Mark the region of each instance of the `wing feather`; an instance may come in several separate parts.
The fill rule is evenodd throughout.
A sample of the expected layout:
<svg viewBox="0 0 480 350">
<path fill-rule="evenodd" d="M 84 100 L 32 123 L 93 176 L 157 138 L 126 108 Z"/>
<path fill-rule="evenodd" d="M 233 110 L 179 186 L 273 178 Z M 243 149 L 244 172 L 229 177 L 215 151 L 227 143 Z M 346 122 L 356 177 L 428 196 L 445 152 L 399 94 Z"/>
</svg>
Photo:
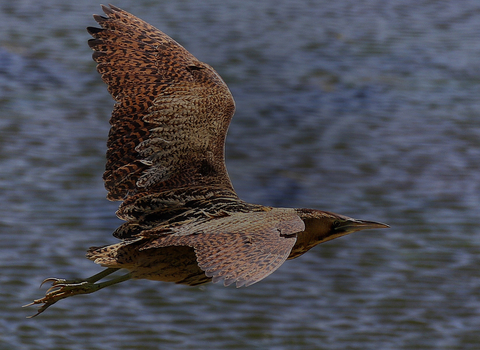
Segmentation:
<svg viewBox="0 0 480 350">
<path fill-rule="evenodd" d="M 111 128 L 107 144 L 107 161 L 104 179 L 109 199 L 130 202 L 129 198 L 141 199 L 143 195 L 156 194 L 155 199 L 160 201 L 164 192 L 166 197 L 173 191 L 177 191 L 176 201 L 184 189 L 203 186 L 210 193 L 217 190 L 221 192 L 229 191 L 231 196 L 236 196 L 224 165 L 224 146 L 227 129 L 234 112 L 234 101 L 227 86 L 213 68 L 199 61 L 179 44 L 159 30 L 125 11 L 111 5 L 102 7 L 107 17 L 95 15 L 95 19 L 102 28 L 87 28 L 93 38 L 88 43 L 94 52 L 92 57 L 98 64 L 97 69 L 116 103 L 110 120 Z"/>
<path fill-rule="evenodd" d="M 174 245 L 186 245 L 194 247 L 197 258 L 198 265 L 205 273 L 215 283 L 223 280 L 226 286 L 236 282 L 237 287 L 248 286 L 257 282 L 268 276 L 282 265 L 289 255 L 296 241 L 296 234 L 303 231 L 305 227 L 299 216 L 285 209 L 272 209 L 271 211 L 247 213 L 237 213 L 231 216 L 214 219 L 202 224 L 185 225 L 165 235 L 159 235 L 156 239 L 145 231 L 140 235 L 146 235 L 146 243 L 142 249 L 148 249 Z"/>
</svg>

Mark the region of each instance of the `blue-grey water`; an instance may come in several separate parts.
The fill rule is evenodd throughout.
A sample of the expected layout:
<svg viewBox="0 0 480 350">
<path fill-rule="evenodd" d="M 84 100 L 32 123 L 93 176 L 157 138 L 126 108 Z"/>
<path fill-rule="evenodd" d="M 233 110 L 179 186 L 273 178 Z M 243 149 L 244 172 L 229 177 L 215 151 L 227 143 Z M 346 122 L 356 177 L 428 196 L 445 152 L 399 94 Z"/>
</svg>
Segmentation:
<svg viewBox="0 0 480 350">
<path fill-rule="evenodd" d="M 142 280 L 129 281 L 90 295 L 63 300 L 35 319 L 25 319 L 36 310 L 20 306 L 44 295 L 38 284 L 46 277 L 87 277 L 101 269 L 83 257 L 88 246 L 114 243 L 111 233 L 121 222 L 113 216 L 118 204 L 106 201 L 102 178 L 109 116 L 113 103 L 94 67 L 84 27 L 96 24 L 90 14 L 101 12 L 98 1 L 24 0 L 0 2 L 0 349 L 64 350 L 97 349 L 384 349 L 479 349 L 480 345 L 480 4 L 479 0 L 444 1 L 346 0 L 127 1 L 118 0 L 115 4 L 139 16 L 165 31 L 200 59 L 214 66 L 230 86 L 238 107 L 227 139 L 227 163 L 234 186 L 244 200 L 267 205 L 316 208 L 391 224 L 391 229 L 357 233 L 317 247 L 307 254 L 286 264 L 262 282 L 243 289 L 213 285 L 195 288 Z"/>
</svg>

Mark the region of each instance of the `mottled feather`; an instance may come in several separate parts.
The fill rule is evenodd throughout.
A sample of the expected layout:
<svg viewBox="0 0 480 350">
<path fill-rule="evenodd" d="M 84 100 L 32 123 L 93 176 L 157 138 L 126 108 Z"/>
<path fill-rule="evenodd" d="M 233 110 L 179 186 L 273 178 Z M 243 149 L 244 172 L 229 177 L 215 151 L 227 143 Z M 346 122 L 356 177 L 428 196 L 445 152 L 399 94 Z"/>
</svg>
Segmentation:
<svg viewBox="0 0 480 350">
<path fill-rule="evenodd" d="M 267 211 L 243 213 L 235 213 L 235 215 L 222 217 L 206 221 L 195 221 L 182 225 L 177 228 L 171 228 L 168 234 L 157 234 L 147 231 L 143 232 L 141 236 L 148 238 L 148 242 L 140 250 L 171 246 L 184 245 L 194 247 L 199 267 L 204 271 L 207 277 L 211 277 L 214 283 L 223 280 L 226 286 L 236 282 L 237 287 L 248 286 L 261 280 L 277 269 L 288 257 L 296 241 L 296 233 L 301 232 L 305 229 L 305 225 L 298 215 L 291 209 L 274 208 Z"/>
<path fill-rule="evenodd" d="M 157 199 L 173 190 L 198 186 L 214 191 L 218 189 L 234 193 L 224 163 L 224 145 L 227 129 L 234 111 L 234 101 L 225 83 L 211 67 L 199 61 L 175 41 L 157 29 L 127 12 L 112 6 L 103 8 L 108 17 L 93 16 L 102 28 L 88 28 L 89 33 L 95 38 L 89 41 L 89 45 L 94 51 L 93 58 L 98 64 L 97 68 L 116 103 L 110 122 L 112 126 L 108 140 L 107 163 L 104 178 L 109 200 L 125 200 L 140 193 L 136 200 L 155 191 Z"/>
</svg>

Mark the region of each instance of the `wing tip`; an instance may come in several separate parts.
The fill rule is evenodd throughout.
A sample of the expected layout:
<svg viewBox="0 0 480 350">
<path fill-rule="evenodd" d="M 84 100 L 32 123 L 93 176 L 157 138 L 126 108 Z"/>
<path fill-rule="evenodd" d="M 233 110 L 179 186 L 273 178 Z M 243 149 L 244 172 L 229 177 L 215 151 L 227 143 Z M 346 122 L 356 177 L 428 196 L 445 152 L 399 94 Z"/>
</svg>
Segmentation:
<svg viewBox="0 0 480 350">
<path fill-rule="evenodd" d="M 115 12 L 120 12 L 125 13 L 126 11 L 110 3 L 109 2 L 108 6 L 101 4 L 102 11 L 106 14 L 109 15 L 115 14 Z"/>
<path fill-rule="evenodd" d="M 120 12 L 125 12 L 125 11 L 118 7 L 110 3 L 108 4 L 113 11 Z"/>
<path fill-rule="evenodd" d="M 103 12 L 108 16 L 106 17 L 102 15 L 94 14 L 93 17 L 99 23 L 109 19 L 111 15 L 113 15 L 116 13 L 123 13 L 127 12 L 118 7 L 111 4 L 108 4 L 108 6 L 101 4 L 101 8 Z"/>
<path fill-rule="evenodd" d="M 113 11 L 112 6 L 111 4 L 107 5 L 110 7 L 108 7 L 105 5 L 101 4 L 100 7 L 101 5 L 102 10 L 105 14 L 109 15 L 114 13 L 114 9 Z"/>
<path fill-rule="evenodd" d="M 91 35 L 94 36 L 99 33 L 105 30 L 105 29 L 94 27 L 89 26 L 89 27 L 86 28 L 87 32 Z"/>
</svg>

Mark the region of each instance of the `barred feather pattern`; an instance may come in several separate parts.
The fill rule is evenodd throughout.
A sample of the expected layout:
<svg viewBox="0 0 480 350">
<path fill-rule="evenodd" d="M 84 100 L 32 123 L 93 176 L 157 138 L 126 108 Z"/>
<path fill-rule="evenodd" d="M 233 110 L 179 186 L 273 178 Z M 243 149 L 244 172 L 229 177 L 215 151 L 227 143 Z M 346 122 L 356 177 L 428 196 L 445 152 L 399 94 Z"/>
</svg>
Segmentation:
<svg viewBox="0 0 480 350">
<path fill-rule="evenodd" d="M 104 178 L 109 200 L 125 200 L 132 196 L 156 193 L 156 197 L 175 189 L 202 186 L 211 190 L 230 191 L 230 195 L 235 195 L 224 164 L 224 146 L 227 129 L 234 112 L 234 101 L 228 88 L 219 75 L 208 65 L 199 61 L 179 44 L 159 30 L 125 11 L 113 6 L 102 7 L 108 17 L 94 15 L 101 28 L 87 28 L 94 39 L 89 40 L 89 45 L 94 51 L 93 58 L 98 64 L 97 69 L 116 103 L 110 120 L 111 126 L 107 144 L 107 162 Z"/>
</svg>

